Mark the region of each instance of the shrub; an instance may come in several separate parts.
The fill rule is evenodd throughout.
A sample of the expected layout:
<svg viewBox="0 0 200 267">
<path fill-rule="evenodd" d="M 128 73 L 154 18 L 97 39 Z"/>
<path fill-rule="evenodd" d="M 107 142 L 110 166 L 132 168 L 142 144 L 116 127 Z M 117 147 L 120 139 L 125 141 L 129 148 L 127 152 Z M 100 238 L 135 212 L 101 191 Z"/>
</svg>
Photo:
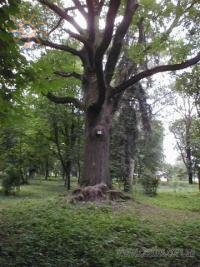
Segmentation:
<svg viewBox="0 0 200 267">
<path fill-rule="evenodd" d="M 20 176 L 21 178 L 20 172 L 19 170 L 13 167 L 10 167 L 5 170 L 4 174 L 1 175 L 2 181 L 2 185 L 3 191 L 5 195 L 9 195 L 16 192 L 20 187 Z"/>
<path fill-rule="evenodd" d="M 155 175 L 150 172 L 146 172 L 148 173 L 143 174 L 143 176 L 141 180 L 142 185 L 144 190 L 144 193 L 151 196 L 155 196 L 157 193 L 157 189 L 159 184 L 159 180 Z"/>
</svg>

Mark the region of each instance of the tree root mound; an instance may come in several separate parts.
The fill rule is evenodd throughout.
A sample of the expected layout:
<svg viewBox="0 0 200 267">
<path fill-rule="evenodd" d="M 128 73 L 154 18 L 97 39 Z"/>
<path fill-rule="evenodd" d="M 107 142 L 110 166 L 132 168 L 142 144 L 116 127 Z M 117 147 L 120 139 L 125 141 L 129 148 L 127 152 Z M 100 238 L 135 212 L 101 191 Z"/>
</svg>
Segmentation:
<svg viewBox="0 0 200 267">
<path fill-rule="evenodd" d="M 84 187 L 80 187 L 76 189 L 72 192 L 72 197 L 70 201 L 71 203 L 82 202 L 95 202 L 110 200 L 112 201 L 127 200 L 131 199 L 131 197 L 127 195 L 120 191 L 116 190 L 109 190 L 109 188 L 104 184 L 96 184 L 98 185 Z"/>
</svg>

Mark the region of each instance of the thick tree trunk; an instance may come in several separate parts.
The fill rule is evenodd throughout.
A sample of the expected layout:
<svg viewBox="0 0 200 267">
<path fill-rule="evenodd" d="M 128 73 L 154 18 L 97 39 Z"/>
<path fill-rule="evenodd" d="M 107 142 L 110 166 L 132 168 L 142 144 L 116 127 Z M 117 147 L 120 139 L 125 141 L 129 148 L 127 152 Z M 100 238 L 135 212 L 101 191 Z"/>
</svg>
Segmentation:
<svg viewBox="0 0 200 267">
<path fill-rule="evenodd" d="M 112 183 L 111 184 L 109 157 L 110 130 L 111 126 L 112 112 L 112 106 L 108 104 L 104 104 L 100 112 L 95 114 L 93 111 L 88 111 L 86 115 L 86 125 L 85 132 L 86 136 L 85 143 L 84 156 L 83 171 L 82 176 L 80 180 L 80 185 L 82 186 L 95 185 L 101 183 L 105 183 L 110 188 Z"/>
</svg>

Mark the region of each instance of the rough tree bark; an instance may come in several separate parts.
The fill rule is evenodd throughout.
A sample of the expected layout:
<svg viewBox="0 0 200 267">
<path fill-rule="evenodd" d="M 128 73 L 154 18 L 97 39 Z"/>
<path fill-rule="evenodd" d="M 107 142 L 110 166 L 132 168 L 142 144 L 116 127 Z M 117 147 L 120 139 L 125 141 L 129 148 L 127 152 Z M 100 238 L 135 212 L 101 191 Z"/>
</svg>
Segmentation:
<svg viewBox="0 0 200 267">
<path fill-rule="evenodd" d="M 110 134 L 112 115 L 112 106 L 107 103 L 105 103 L 103 108 L 102 108 L 101 112 L 97 113 L 89 111 L 86 117 L 86 126 L 85 128 L 86 136 L 84 154 L 84 163 L 82 176 L 80 184 L 85 186 L 90 185 L 94 185 L 100 183 L 104 183 L 111 187 L 111 183 L 109 167 L 109 154 Z"/>
<path fill-rule="evenodd" d="M 111 0 L 107 2 L 103 0 L 86 0 L 83 7 L 82 1 L 76 0 L 71 1 L 74 5 L 66 9 L 55 4 L 48 0 L 37 0 L 54 12 L 59 18 L 58 24 L 51 30 L 48 36 L 57 29 L 64 26 L 62 21 L 66 21 L 74 27 L 76 31 L 65 30 L 71 38 L 75 39 L 83 45 L 80 51 L 67 45 L 54 43 L 49 40 L 45 40 L 38 37 L 31 38 L 23 38 L 22 41 L 32 41 L 38 44 L 67 52 L 79 57 L 82 62 L 84 74 L 80 75 L 74 72 L 70 73 L 56 72 L 56 74 L 66 78 L 73 77 L 82 80 L 82 88 L 84 97 L 83 101 L 70 97 L 58 97 L 50 93 L 46 96 L 56 103 L 65 104 L 70 103 L 84 111 L 86 118 L 86 138 L 84 160 L 83 174 L 80 180 L 81 185 L 94 185 L 100 183 L 106 183 L 110 188 L 111 184 L 109 169 L 109 135 L 113 113 L 125 90 L 142 79 L 150 76 L 159 72 L 169 71 L 173 71 L 185 68 L 197 63 L 200 59 L 200 53 L 195 57 L 182 63 L 157 66 L 151 69 L 139 72 L 127 78 L 127 80 L 113 87 L 114 74 L 121 52 L 123 45 L 123 41 L 138 7 L 138 0 L 129 0 L 125 1 L 125 9 L 122 21 L 117 26 L 114 32 L 115 24 L 115 19 L 118 13 L 120 7 L 124 2 L 120 0 Z M 73 9 L 80 12 L 85 19 L 87 24 L 87 30 L 83 29 L 69 12 Z M 102 8 L 105 3 L 107 11 L 104 31 L 101 30 L 98 24 Z"/>
</svg>

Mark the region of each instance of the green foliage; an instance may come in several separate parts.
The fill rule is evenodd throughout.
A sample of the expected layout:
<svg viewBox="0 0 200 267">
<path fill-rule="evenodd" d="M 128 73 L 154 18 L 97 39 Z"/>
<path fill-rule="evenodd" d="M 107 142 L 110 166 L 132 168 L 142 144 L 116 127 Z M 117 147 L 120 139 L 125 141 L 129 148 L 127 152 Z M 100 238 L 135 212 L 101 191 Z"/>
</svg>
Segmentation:
<svg viewBox="0 0 200 267">
<path fill-rule="evenodd" d="M 141 179 L 141 183 L 143 187 L 144 191 L 144 193 L 150 196 L 155 196 L 157 194 L 158 184 L 159 186 L 159 181 L 158 177 L 155 176 L 155 173 L 151 173 L 149 170 L 145 170 L 143 174 L 142 175 Z"/>
<path fill-rule="evenodd" d="M 187 102 L 184 102 L 183 112 L 181 118 L 176 120 L 171 124 L 170 129 L 174 135 L 176 140 L 177 146 L 177 148 L 179 152 L 187 170 L 189 170 L 189 166 L 191 168 L 193 173 L 195 173 L 195 168 L 197 167 L 199 160 L 199 140 L 200 142 L 199 133 L 199 119 L 193 111 L 193 107 L 191 106 L 195 103 L 191 101 L 191 97 L 187 96 L 186 94 L 184 100 L 187 100 L 189 104 L 184 104 Z"/>
<path fill-rule="evenodd" d="M 136 111 L 132 102 L 124 100 L 119 113 L 113 121 L 113 125 L 111 137 L 111 172 L 112 178 L 116 178 L 119 181 L 124 182 L 129 175 L 130 175 L 129 170 L 129 161 L 135 157 L 137 141 L 138 130 L 137 129 L 137 122 Z"/>
<path fill-rule="evenodd" d="M 154 121 L 156 120 L 152 121 L 152 127 L 151 131 L 147 137 L 147 139 L 146 140 L 144 136 L 141 136 L 139 141 L 138 148 L 138 152 L 137 167 L 139 179 L 143 187 L 145 195 L 146 194 L 152 196 L 156 195 L 159 182 L 157 175 L 157 172 L 161 170 L 162 169 L 163 157 L 163 127 L 160 121 Z"/>
<path fill-rule="evenodd" d="M 198 65 L 197 65 L 189 72 L 185 72 L 181 74 L 177 77 L 175 87 L 174 89 L 179 92 L 184 93 L 185 93 L 194 97 L 195 98 L 196 94 L 198 97 L 199 91 L 199 82 L 200 66 Z"/>
<path fill-rule="evenodd" d="M 19 170 L 12 166 L 9 166 L 2 175 L 0 175 L 1 180 L 2 178 L 2 184 L 3 192 L 5 195 L 9 195 L 14 193 L 19 190 L 21 182 L 21 174 Z"/>
<path fill-rule="evenodd" d="M 192 130 L 191 137 L 193 155 L 195 159 L 195 166 L 197 170 L 199 166 L 200 168 L 200 118 L 195 119 L 197 120 L 193 120 L 192 126 Z"/>
<path fill-rule="evenodd" d="M 3 0 L 2 6 L 0 9 L 0 26 L 1 24 L 0 33 L 0 79 L 1 89 L 5 90 L 14 86 L 14 87 L 22 85 L 24 78 L 24 74 L 26 73 L 25 66 L 26 61 L 24 57 L 20 55 L 19 50 L 14 40 L 13 36 L 10 32 L 15 26 L 13 21 L 11 17 L 15 15 L 18 11 L 18 6 L 21 2 L 19 0 L 15 1 L 12 0 L 6 1 Z"/>
<path fill-rule="evenodd" d="M 35 94 L 27 93 L 20 101 L 23 106 L 23 109 L 15 109 L 15 116 L 9 113 L 6 122 L 0 130 L 0 171 L 3 171 L 11 164 L 21 169 L 23 181 L 25 183 L 37 173 L 44 176 L 44 174 L 58 174 L 63 173 L 63 164 L 70 160 L 74 173 L 80 172 L 81 156 L 83 129 L 83 118 L 81 114 L 72 107 L 67 107 L 63 105 L 56 105 L 52 103 L 45 97 L 39 97 Z"/>
<path fill-rule="evenodd" d="M 200 86 L 199 88 L 200 81 L 199 77 L 200 71 L 199 65 L 197 65 L 189 72 L 185 72 L 178 76 L 176 80 L 176 83 L 174 89 L 180 94 L 184 95 L 184 98 L 192 100 L 192 105 L 194 106 L 190 108 L 193 110 L 193 116 L 191 116 L 189 133 L 191 150 L 194 163 L 194 168 L 198 169 L 198 167 L 200 163 L 200 132 Z M 176 121 L 172 126 L 172 130 L 176 131 L 177 135 L 179 138 L 181 144 L 179 145 L 184 146 L 185 141 L 186 137 L 186 129 L 185 129 L 187 125 L 185 122 L 186 118 L 182 118 L 182 120 Z M 196 112 L 194 112 L 194 107 L 195 105 Z"/>
<path fill-rule="evenodd" d="M 141 136 L 139 147 L 139 153 L 141 168 L 142 169 L 144 168 L 150 170 L 152 173 L 156 173 L 162 165 L 163 159 L 163 134 L 164 130 L 161 122 L 159 121 L 154 120 L 153 122 L 152 120 L 152 129 L 150 134 L 148 138 L 148 135 L 146 140 L 145 136 Z"/>
<path fill-rule="evenodd" d="M 192 5 L 190 0 L 182 1 L 171 1 L 165 0 L 161 1 L 149 0 L 141 0 L 139 7 L 133 19 L 131 30 L 134 37 L 130 46 L 126 48 L 130 57 L 136 63 L 140 63 L 140 64 L 146 60 L 147 64 L 151 64 L 153 61 L 157 65 L 161 57 L 168 57 L 170 63 L 180 62 L 186 59 L 188 55 L 192 55 L 194 50 L 198 50 L 198 46 L 200 38 L 199 32 L 199 5 L 196 0 Z M 143 41 L 138 42 L 138 25 L 142 22 L 141 33 L 142 33 Z M 176 34 L 181 31 L 183 34 Z"/>
<path fill-rule="evenodd" d="M 67 79 L 54 74 L 55 71 L 67 72 L 80 71 L 80 66 L 78 61 L 72 56 L 60 51 L 55 51 L 49 50 L 39 58 L 36 62 L 32 64 L 33 72 L 35 74 L 35 78 L 31 84 L 31 89 L 34 92 L 40 93 L 38 92 L 46 93 L 50 91 L 60 91 L 62 96 L 63 92 L 65 95 L 67 90 L 67 96 L 74 96 L 77 91 L 77 86 L 80 86 L 80 82 L 76 79 Z"/>
</svg>

